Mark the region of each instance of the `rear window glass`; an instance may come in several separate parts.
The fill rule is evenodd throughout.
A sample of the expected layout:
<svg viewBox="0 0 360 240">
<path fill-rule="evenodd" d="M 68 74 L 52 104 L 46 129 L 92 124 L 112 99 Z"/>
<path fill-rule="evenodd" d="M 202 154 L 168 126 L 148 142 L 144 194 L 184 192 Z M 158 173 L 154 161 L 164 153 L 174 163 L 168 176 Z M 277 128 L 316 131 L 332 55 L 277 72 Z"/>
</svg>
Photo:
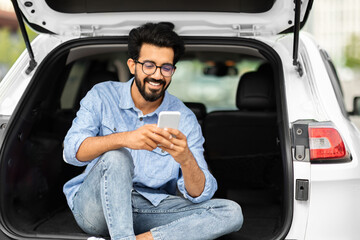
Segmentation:
<svg viewBox="0 0 360 240">
<path fill-rule="evenodd" d="M 343 91 L 341 87 L 340 80 L 336 71 L 336 69 L 330 57 L 326 51 L 322 49 L 321 48 L 320 52 L 331 81 L 332 84 L 335 92 L 336 97 L 344 117 L 349 118 L 344 102 Z"/>
<path fill-rule="evenodd" d="M 176 70 L 168 90 L 172 94 L 184 102 L 202 103 L 206 106 L 207 112 L 218 110 L 236 110 L 236 95 L 239 82 L 243 74 L 249 72 L 257 70 L 264 60 L 256 57 L 250 57 L 246 55 L 224 52 L 190 52 L 181 60 L 176 65 Z M 127 82 L 131 77 L 126 65 L 117 64 L 125 62 L 126 53 L 117 53 L 115 59 L 113 55 L 104 55 L 86 58 L 77 61 L 69 67 L 69 71 L 60 100 L 60 109 L 78 109 L 80 101 L 91 88 L 97 83 L 109 80 Z"/>
<path fill-rule="evenodd" d="M 260 64 L 260 60 L 244 60 L 237 62 L 230 61 L 218 62 L 203 62 L 196 59 L 192 60 L 186 60 L 180 61 L 176 64 L 177 68 L 170 85 L 168 91 L 184 102 L 199 102 L 205 104 L 208 112 L 216 110 L 236 110 L 236 94 L 238 85 L 240 78 L 244 73 L 256 70 Z"/>
</svg>

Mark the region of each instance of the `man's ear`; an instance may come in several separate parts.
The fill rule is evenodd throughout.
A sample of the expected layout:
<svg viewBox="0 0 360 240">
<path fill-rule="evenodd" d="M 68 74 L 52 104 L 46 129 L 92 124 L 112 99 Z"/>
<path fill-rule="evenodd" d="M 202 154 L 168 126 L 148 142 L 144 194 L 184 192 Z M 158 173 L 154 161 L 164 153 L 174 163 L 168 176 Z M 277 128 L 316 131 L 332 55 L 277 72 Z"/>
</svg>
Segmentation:
<svg viewBox="0 0 360 240">
<path fill-rule="evenodd" d="M 132 75 L 133 74 L 134 76 L 135 72 L 135 65 L 136 65 L 135 61 L 131 58 L 130 57 L 127 61 L 127 64 L 129 69 Z"/>
</svg>

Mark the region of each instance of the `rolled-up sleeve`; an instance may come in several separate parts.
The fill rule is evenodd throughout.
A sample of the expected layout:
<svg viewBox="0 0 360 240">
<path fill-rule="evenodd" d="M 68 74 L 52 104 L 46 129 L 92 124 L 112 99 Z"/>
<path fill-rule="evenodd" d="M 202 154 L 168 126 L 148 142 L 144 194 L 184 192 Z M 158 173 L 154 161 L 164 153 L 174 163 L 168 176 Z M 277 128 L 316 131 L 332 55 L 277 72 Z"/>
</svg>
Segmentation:
<svg viewBox="0 0 360 240">
<path fill-rule="evenodd" d="M 98 135 L 100 127 L 100 118 L 99 114 L 101 114 L 101 101 L 99 100 L 99 96 L 95 88 L 88 92 L 86 96 L 81 100 L 80 104 L 80 108 L 76 115 L 76 118 L 73 120 L 72 125 L 64 139 L 64 148 L 63 155 L 64 161 L 72 165 L 79 166 L 83 166 L 88 164 L 90 162 L 82 162 L 76 159 L 76 155 L 79 148 L 82 143 L 86 138 L 96 136 Z"/>
<path fill-rule="evenodd" d="M 194 203 L 199 203 L 211 199 L 215 193 L 217 189 L 217 182 L 213 175 L 209 172 L 207 164 L 204 158 L 204 148 L 203 150 L 204 139 L 202 135 L 201 128 L 196 119 L 195 120 L 196 122 L 191 130 L 189 135 L 187 137 L 188 145 L 190 149 L 200 168 L 204 174 L 206 180 L 204 189 L 201 195 L 195 198 L 190 196 L 186 190 L 183 175 L 179 178 L 177 183 L 179 191 L 184 195 L 184 197 L 188 199 Z"/>
</svg>

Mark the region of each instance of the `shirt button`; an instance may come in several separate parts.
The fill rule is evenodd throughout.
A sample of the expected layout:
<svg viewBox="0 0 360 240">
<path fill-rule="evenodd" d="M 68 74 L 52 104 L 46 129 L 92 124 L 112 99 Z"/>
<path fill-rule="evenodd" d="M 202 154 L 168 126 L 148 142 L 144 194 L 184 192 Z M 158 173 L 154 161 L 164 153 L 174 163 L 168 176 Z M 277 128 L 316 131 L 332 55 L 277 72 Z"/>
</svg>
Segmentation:
<svg viewBox="0 0 360 240">
<path fill-rule="evenodd" d="M 160 151 L 163 153 L 166 151 L 162 150 Z"/>
<path fill-rule="evenodd" d="M 140 117 L 139 120 L 142 121 L 143 121 L 143 117 Z"/>
</svg>

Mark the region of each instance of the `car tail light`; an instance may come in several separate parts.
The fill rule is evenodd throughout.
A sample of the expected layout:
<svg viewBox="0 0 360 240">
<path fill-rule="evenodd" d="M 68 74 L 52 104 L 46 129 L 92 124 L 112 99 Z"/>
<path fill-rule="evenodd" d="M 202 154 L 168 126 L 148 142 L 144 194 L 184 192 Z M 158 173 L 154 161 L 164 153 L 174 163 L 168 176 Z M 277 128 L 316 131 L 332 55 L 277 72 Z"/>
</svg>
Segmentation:
<svg viewBox="0 0 360 240">
<path fill-rule="evenodd" d="M 308 129 L 309 131 L 310 158 L 310 161 L 314 163 L 315 162 L 331 161 L 340 162 L 349 161 L 350 159 L 345 145 L 341 136 L 337 130 L 333 127 L 327 126 L 314 126 L 310 125 Z"/>
</svg>

